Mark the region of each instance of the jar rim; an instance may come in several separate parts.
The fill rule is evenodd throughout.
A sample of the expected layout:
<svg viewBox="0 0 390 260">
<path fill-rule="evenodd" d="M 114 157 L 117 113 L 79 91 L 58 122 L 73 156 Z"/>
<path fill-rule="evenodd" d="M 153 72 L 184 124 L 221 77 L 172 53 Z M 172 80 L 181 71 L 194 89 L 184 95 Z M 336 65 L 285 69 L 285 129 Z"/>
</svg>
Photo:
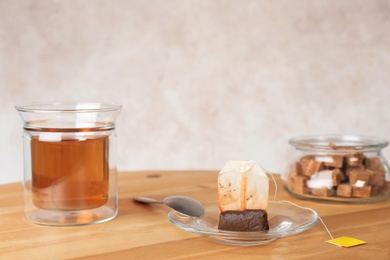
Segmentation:
<svg viewBox="0 0 390 260">
<path fill-rule="evenodd" d="M 32 103 L 21 104 L 15 106 L 15 109 L 20 112 L 46 113 L 54 113 L 58 112 L 63 113 L 67 112 L 74 113 L 76 112 L 79 113 L 102 112 L 117 111 L 122 109 L 122 105 L 113 103 L 89 102 L 74 102 L 46 102 L 38 103 L 40 102 Z"/>
<path fill-rule="evenodd" d="M 289 140 L 289 144 L 299 150 L 308 150 L 340 152 L 350 152 L 354 150 L 363 151 L 376 151 L 384 148 L 388 146 L 389 142 L 384 139 L 370 136 L 358 135 L 338 135 L 334 134 L 332 135 L 311 135 L 296 137 Z"/>
</svg>

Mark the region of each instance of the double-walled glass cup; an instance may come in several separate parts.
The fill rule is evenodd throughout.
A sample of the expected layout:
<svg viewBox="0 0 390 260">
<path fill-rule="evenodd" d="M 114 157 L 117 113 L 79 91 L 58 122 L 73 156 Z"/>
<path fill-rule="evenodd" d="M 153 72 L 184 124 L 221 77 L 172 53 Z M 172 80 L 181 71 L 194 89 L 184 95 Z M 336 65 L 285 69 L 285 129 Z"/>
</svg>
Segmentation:
<svg viewBox="0 0 390 260">
<path fill-rule="evenodd" d="M 38 103 L 19 105 L 15 107 L 24 122 L 23 140 L 24 162 L 24 213 L 26 219 L 36 224 L 60 226 L 67 226 L 91 224 L 104 222 L 115 218 L 117 211 L 117 185 L 115 120 L 121 109 L 121 105 L 112 104 L 79 102 L 63 102 L 59 103 Z"/>
</svg>

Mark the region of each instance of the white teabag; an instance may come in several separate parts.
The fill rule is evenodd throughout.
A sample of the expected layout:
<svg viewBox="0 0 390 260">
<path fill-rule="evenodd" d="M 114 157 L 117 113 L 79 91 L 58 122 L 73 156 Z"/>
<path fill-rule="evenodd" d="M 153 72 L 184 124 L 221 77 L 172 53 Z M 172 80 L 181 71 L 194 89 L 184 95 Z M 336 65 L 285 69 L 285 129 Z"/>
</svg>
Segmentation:
<svg viewBox="0 0 390 260">
<path fill-rule="evenodd" d="M 268 211 L 269 180 L 265 170 L 260 165 L 260 164 L 254 161 L 244 161 L 232 160 L 227 162 L 223 169 L 220 172 L 218 178 L 218 201 L 220 212 L 230 211 L 261 210 Z"/>
</svg>

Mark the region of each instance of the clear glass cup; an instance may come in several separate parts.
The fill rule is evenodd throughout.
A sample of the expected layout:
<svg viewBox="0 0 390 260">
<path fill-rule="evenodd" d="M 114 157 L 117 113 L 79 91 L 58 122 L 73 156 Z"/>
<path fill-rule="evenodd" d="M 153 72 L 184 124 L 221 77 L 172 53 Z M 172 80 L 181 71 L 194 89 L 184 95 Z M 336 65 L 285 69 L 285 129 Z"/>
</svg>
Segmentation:
<svg viewBox="0 0 390 260">
<path fill-rule="evenodd" d="M 375 137 L 351 135 L 316 135 L 314 136 L 305 136 L 293 138 L 289 142 L 295 150 L 294 160 L 289 165 L 289 169 L 281 175 L 285 184 L 285 188 L 292 196 L 305 199 L 328 202 L 355 203 L 361 203 L 374 202 L 386 199 L 390 196 L 390 169 L 388 164 L 382 153 L 382 149 L 388 146 L 388 141 Z"/>
<path fill-rule="evenodd" d="M 91 224 L 104 222 L 115 218 L 118 210 L 117 195 L 116 143 L 115 120 L 122 107 L 116 104 L 77 102 L 61 102 L 57 103 L 36 103 L 17 105 L 16 109 L 24 122 L 23 141 L 24 165 L 24 210 L 25 218 L 35 224 L 59 226 L 67 226 Z"/>
</svg>

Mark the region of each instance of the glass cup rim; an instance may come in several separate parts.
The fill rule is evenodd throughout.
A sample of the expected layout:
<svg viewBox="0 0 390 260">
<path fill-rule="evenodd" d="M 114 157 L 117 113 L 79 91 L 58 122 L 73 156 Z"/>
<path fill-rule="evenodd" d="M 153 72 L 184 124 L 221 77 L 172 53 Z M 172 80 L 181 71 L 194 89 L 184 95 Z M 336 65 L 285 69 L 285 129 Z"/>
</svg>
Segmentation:
<svg viewBox="0 0 390 260">
<path fill-rule="evenodd" d="M 327 135 L 309 135 L 296 137 L 289 140 L 289 144 L 295 148 L 299 150 L 323 151 L 342 152 L 351 152 L 351 150 L 366 151 L 373 151 L 382 149 L 388 146 L 389 142 L 386 140 L 381 138 L 363 135 L 354 135 L 332 134 Z"/>
<path fill-rule="evenodd" d="M 118 111 L 122 109 L 122 105 L 115 103 L 96 102 L 72 101 L 61 101 L 59 102 L 35 102 L 20 104 L 15 106 L 15 109 L 20 112 L 43 113 L 80 113 L 103 112 Z"/>
</svg>

